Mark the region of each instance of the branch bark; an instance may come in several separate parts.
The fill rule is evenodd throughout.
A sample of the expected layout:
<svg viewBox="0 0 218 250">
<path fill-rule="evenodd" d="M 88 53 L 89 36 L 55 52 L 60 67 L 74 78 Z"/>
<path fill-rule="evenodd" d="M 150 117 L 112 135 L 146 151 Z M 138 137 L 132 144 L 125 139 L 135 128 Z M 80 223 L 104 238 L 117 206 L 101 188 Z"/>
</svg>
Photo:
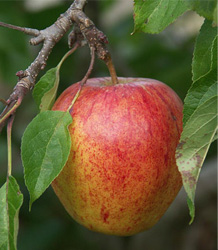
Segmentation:
<svg viewBox="0 0 218 250">
<path fill-rule="evenodd" d="M 30 39 L 30 44 L 33 45 L 43 44 L 42 48 L 36 58 L 26 70 L 17 71 L 17 75 L 19 79 L 11 94 L 6 102 L 7 104 L 0 116 L 0 132 L 9 117 L 14 114 L 16 110 L 20 105 L 25 95 L 31 90 L 32 90 L 36 82 L 36 79 L 41 70 L 45 68 L 47 60 L 53 48 L 72 26 L 74 23 L 74 28 L 68 38 L 68 43 L 71 48 L 74 43 L 79 43 L 80 47 L 88 43 L 90 50 L 96 52 L 99 58 L 105 61 L 107 65 L 111 65 L 111 56 L 105 45 L 108 43 L 106 36 L 101 31 L 97 29 L 92 21 L 84 14 L 83 9 L 86 3 L 86 0 L 75 0 L 65 13 L 61 14 L 55 23 L 43 30 L 41 30 L 26 28 L 0 22 L 0 26 L 18 30 L 35 37 Z M 117 84 L 117 79 L 115 69 L 112 78 L 113 82 Z M 111 72 L 110 67 L 108 67 L 110 72 Z"/>
</svg>

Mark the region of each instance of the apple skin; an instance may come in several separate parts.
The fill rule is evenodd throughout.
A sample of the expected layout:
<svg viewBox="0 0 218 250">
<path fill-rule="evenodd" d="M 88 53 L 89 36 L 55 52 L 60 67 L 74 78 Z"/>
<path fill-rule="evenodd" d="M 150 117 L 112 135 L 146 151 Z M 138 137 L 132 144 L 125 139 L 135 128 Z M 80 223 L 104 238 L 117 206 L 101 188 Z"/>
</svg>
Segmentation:
<svg viewBox="0 0 218 250">
<path fill-rule="evenodd" d="M 69 127 L 72 143 L 70 155 L 67 162 L 59 176 L 53 181 L 52 186 L 56 194 L 67 211 L 76 221 L 91 230 L 107 234 L 123 236 L 129 236 L 148 229 L 155 225 L 165 212 L 176 196 L 182 185 L 182 180 L 176 165 L 175 152 L 182 130 L 182 114 L 183 104 L 174 91 L 166 85 L 156 80 L 143 78 L 118 78 L 120 84 L 112 85 L 110 78 L 90 78 L 83 87 L 78 98 L 70 112 L 73 118 L 73 122 Z M 68 87 L 60 96 L 54 105 L 53 110 L 59 110 L 66 111 L 70 105 L 79 87 L 79 82 Z"/>
</svg>

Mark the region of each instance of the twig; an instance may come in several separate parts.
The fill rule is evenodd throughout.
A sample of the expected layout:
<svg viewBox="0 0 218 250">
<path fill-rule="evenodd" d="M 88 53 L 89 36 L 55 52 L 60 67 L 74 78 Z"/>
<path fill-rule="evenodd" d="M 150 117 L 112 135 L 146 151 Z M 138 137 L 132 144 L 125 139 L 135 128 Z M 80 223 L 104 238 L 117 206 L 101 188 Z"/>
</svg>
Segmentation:
<svg viewBox="0 0 218 250">
<path fill-rule="evenodd" d="M 30 39 L 30 44 L 33 45 L 43 44 L 42 48 L 36 58 L 26 70 L 16 72 L 19 79 L 12 93 L 7 100 L 7 105 L 0 116 L 0 133 L 7 119 L 13 114 L 20 105 L 25 95 L 31 90 L 32 90 L 36 82 L 36 79 L 41 70 L 45 68 L 47 60 L 53 48 L 56 44 L 66 33 L 72 26 L 74 23 L 74 30 L 70 33 L 68 43 L 71 48 L 75 42 L 82 46 L 88 43 L 92 53 L 96 52 L 99 58 L 105 61 L 111 74 L 113 83 L 116 84 L 117 80 L 116 73 L 113 66 L 111 66 L 111 59 L 110 54 L 106 47 L 107 39 L 105 35 L 95 27 L 94 23 L 84 14 L 83 10 L 86 0 L 74 0 L 74 1 L 66 12 L 60 15 L 56 22 L 43 30 L 39 30 L 20 27 L 13 25 L 0 22 L 0 26 L 15 29 L 35 37 Z"/>
<path fill-rule="evenodd" d="M 73 15 L 77 15 L 77 11 L 82 9 L 87 1 L 84 0 L 75 0 L 71 5 L 67 11 L 59 17 L 55 23 L 49 27 L 45 29 L 40 31 L 32 29 L 15 26 L 10 24 L 0 23 L 0 26 L 15 29 L 34 36 L 30 41 L 31 45 L 36 45 L 43 42 L 42 48 L 34 61 L 26 70 L 17 72 L 19 79 L 12 93 L 9 97 L 7 101 L 7 105 L 3 111 L 0 116 L 0 132 L 5 125 L 6 121 L 16 110 L 21 103 L 24 97 L 34 86 L 38 75 L 41 70 L 43 70 L 46 65 L 46 62 L 50 53 L 55 45 L 71 27 L 73 23 Z"/>
<path fill-rule="evenodd" d="M 4 27 L 20 31 L 26 34 L 34 36 L 38 36 L 40 32 L 39 30 L 35 29 L 28 28 L 22 27 L 17 26 L 1 22 L 0 21 L 0 26 L 3 27 Z"/>
</svg>

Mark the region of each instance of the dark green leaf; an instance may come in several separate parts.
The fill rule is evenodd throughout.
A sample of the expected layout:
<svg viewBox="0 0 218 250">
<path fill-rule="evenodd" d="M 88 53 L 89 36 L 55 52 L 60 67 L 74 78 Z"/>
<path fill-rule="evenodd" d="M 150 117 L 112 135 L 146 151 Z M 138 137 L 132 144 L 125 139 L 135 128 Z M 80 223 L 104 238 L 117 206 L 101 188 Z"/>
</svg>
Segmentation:
<svg viewBox="0 0 218 250">
<path fill-rule="evenodd" d="M 207 73 L 211 70 L 211 65 L 213 53 L 212 52 L 213 47 L 216 46 L 217 29 L 214 27 L 212 27 L 212 22 L 207 20 L 205 20 L 204 24 L 203 24 L 198 37 L 197 38 L 195 46 L 193 61 L 192 65 L 193 81 L 197 80 L 199 78 Z"/>
<path fill-rule="evenodd" d="M 55 111 L 44 111 L 37 115 L 28 126 L 24 133 L 22 140 L 21 151 L 22 159 L 24 168 L 24 172 L 25 182 L 30 194 L 30 206 L 45 191 L 54 179 L 60 172 L 64 166 L 68 158 L 70 152 L 71 142 L 70 133 L 69 135 L 68 127 L 72 122 L 72 118 L 69 112 Z"/>
<path fill-rule="evenodd" d="M 0 233 L 0 249 L 3 250 L 16 250 L 17 248 L 17 236 L 18 232 L 19 222 L 18 218 L 19 210 L 23 202 L 23 196 L 20 191 L 17 183 L 15 179 L 11 176 L 10 176 L 7 182 L 1 187 L 0 192 Z"/>
<path fill-rule="evenodd" d="M 40 110 L 41 111 L 50 110 L 55 100 L 58 86 L 59 84 L 59 67 L 55 67 L 47 71 L 45 75 L 43 75 L 39 81 L 37 83 L 33 91 L 33 95 L 34 99 Z"/>
</svg>

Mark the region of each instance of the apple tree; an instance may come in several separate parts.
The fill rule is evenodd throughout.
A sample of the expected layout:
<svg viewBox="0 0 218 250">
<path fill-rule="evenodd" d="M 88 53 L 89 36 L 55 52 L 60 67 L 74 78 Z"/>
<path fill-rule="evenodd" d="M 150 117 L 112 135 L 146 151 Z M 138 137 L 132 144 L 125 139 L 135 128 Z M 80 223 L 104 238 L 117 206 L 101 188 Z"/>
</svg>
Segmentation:
<svg viewBox="0 0 218 250">
<path fill-rule="evenodd" d="M 0 190 L 1 201 L 0 206 L 0 249 L 17 249 L 17 239 L 19 224 L 19 212 L 23 202 L 23 197 L 19 185 L 19 181 L 13 176 L 12 147 L 12 126 L 19 115 L 19 110 L 22 106 L 28 93 L 32 91 L 33 98 L 40 112 L 29 124 L 19 141 L 21 145 L 21 156 L 24 169 L 25 184 L 29 192 L 30 199 L 29 210 L 34 202 L 42 195 L 62 170 L 69 156 L 71 144 L 68 128 L 72 122 L 72 118 L 68 112 L 61 113 L 53 111 L 51 109 L 61 87 L 60 78 L 66 59 L 72 55 L 76 57 L 77 50 L 82 50 L 82 46 L 88 48 L 91 56 L 89 66 L 86 59 L 89 52 L 82 58 L 86 61 L 87 71 L 80 76 L 81 89 L 93 71 L 94 63 L 98 64 L 98 59 L 102 60 L 106 66 L 113 82 L 116 83 L 117 79 L 116 71 L 112 61 L 113 55 L 108 48 L 108 39 L 113 49 L 113 41 L 102 32 L 88 16 L 84 10 L 85 4 L 87 12 L 91 1 L 77 0 L 67 3 L 68 7 L 64 6 L 63 13 L 55 14 L 53 23 L 44 28 L 43 24 L 37 28 L 25 28 L 22 22 L 11 24 L 0 21 L 0 29 L 13 29 L 18 31 L 10 30 L 10 34 L 19 31 L 32 37 L 29 43 L 34 46 L 42 45 L 32 63 L 25 62 L 16 74 L 18 81 L 7 99 L 0 98 L 3 106 L 0 116 L 0 131 L 7 133 L 7 152 L 8 158 L 6 179 Z M 134 21 L 134 27 L 132 31 L 132 38 L 142 32 L 149 34 L 151 38 L 157 34 L 161 34 L 164 30 L 186 12 L 193 11 L 205 19 L 194 43 L 193 57 L 191 62 L 192 72 L 191 86 L 187 91 L 184 99 L 183 120 L 183 131 L 175 155 L 178 168 L 181 174 L 184 188 L 187 194 L 187 201 L 192 224 L 195 216 L 195 208 L 194 203 L 196 187 L 200 172 L 211 143 L 217 139 L 217 2 L 213 0 L 207 1 L 195 0 L 191 1 L 187 0 L 151 0 L 135 0 L 134 3 L 132 24 Z M 54 66 L 47 69 L 46 65 L 49 64 L 49 60 L 56 46 L 62 41 L 61 55 L 62 59 Z M 17 41 L 17 48 L 22 50 L 23 55 L 29 56 L 28 52 L 22 47 L 22 43 L 26 42 L 26 38 L 21 41 Z M 70 49 L 64 54 L 63 46 Z M 73 102 L 71 108 L 80 93 L 80 89 Z M 1 41 L 8 36 L 0 36 L 0 47 Z M 50 131 L 43 134 L 43 141 L 40 133 Z M 47 71 L 42 73 L 46 66 Z M 28 144 L 31 139 L 31 146 Z M 68 32 L 68 42 L 66 38 Z"/>
</svg>

